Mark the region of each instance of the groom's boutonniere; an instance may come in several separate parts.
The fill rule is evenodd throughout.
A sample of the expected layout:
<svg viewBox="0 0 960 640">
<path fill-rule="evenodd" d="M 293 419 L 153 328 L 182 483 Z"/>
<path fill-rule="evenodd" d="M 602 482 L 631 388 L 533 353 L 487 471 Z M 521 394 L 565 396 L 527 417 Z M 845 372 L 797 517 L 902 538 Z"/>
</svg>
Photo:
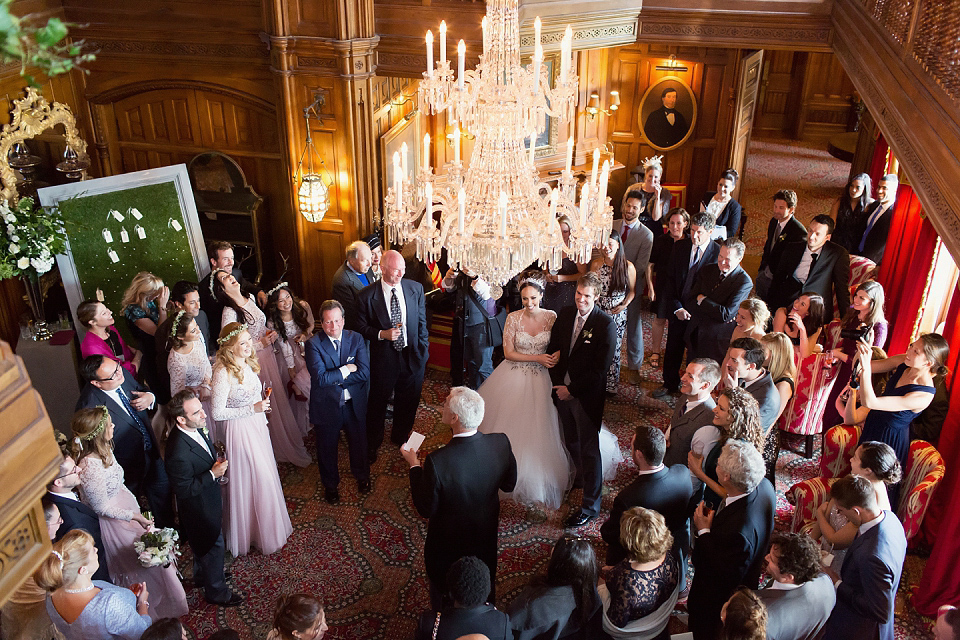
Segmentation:
<svg viewBox="0 0 960 640">
<path fill-rule="evenodd" d="M 207 428 L 205 427 L 200 427 L 200 430 L 204 435 L 205 436 L 209 437 L 209 433 Z"/>
<path fill-rule="evenodd" d="M 585 343 L 587 343 L 592 339 L 593 331 L 592 329 L 588 330 L 585 330 L 581 332 L 581 336 L 583 337 Z"/>
<path fill-rule="evenodd" d="M 778 238 L 778 242 L 782 242 L 783 241 L 786 239 L 786 233 L 782 233 Z"/>
</svg>

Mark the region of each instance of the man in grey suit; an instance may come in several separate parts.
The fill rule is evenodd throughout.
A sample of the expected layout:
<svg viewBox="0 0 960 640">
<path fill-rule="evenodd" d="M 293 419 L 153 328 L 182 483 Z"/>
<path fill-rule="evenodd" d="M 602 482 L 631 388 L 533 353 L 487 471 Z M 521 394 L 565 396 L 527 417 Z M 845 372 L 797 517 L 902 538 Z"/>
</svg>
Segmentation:
<svg viewBox="0 0 960 640">
<path fill-rule="evenodd" d="M 637 288 L 641 289 L 640 280 L 646 274 L 654 238 L 652 232 L 638 219 L 643 204 L 639 198 L 631 197 L 636 192 L 630 192 L 627 196 L 622 213 L 622 220 L 613 221 L 613 230 L 620 234 L 625 258 L 634 265 L 638 279 Z M 641 316 L 641 290 L 638 291 L 627 309 L 627 358 L 628 370 L 639 371 L 644 359 L 644 349 Z"/>
<path fill-rule="evenodd" d="M 702 427 L 713 424 L 713 409 L 716 405 L 710 394 L 720 380 L 719 366 L 716 361 L 704 357 L 690 361 L 681 380 L 680 390 L 684 401 L 677 402 L 670 423 L 666 432 L 667 449 L 663 464 L 670 466 L 678 464 L 686 465 L 694 434 Z"/>
<path fill-rule="evenodd" d="M 766 631 L 768 640 L 813 640 L 819 636 L 836 602 L 836 594 L 830 576 L 821 572 L 820 553 L 817 545 L 809 536 L 799 533 L 775 533 L 772 538 L 770 551 L 766 557 L 766 572 L 774 579 L 769 587 L 758 591 L 757 595 L 767 608 L 767 622 Z"/>
<path fill-rule="evenodd" d="M 355 241 L 346 248 L 346 260 L 335 272 L 332 283 L 333 298 L 340 302 L 344 310 L 344 328 L 353 331 L 357 331 L 357 295 L 362 289 L 377 280 L 371 268 L 372 262 L 372 253 L 368 244 L 361 241 Z"/>
<path fill-rule="evenodd" d="M 761 421 L 765 434 L 771 429 L 779 414 L 780 404 L 780 397 L 770 374 L 763 366 L 765 354 L 762 344 L 753 338 L 739 338 L 731 343 L 727 353 L 727 367 L 723 374 L 724 388 L 742 387 L 756 399 L 759 405 Z"/>
</svg>

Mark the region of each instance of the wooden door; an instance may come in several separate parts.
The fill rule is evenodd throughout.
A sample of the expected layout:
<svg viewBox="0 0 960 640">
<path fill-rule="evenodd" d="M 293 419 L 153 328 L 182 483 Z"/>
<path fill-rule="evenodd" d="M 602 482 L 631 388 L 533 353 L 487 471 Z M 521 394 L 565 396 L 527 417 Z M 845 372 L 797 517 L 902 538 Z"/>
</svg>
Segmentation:
<svg viewBox="0 0 960 640">
<path fill-rule="evenodd" d="M 798 55 L 790 51 L 770 51 L 763 61 L 761 80 L 757 102 L 758 102 L 754 131 L 758 132 L 768 132 L 779 135 L 792 128 L 799 96 L 795 92 L 795 76 L 794 72 Z"/>
<path fill-rule="evenodd" d="M 741 178 L 733 195 L 737 197 L 742 190 L 745 178 L 746 158 L 748 151 L 752 127 L 753 127 L 756 102 L 760 82 L 760 74 L 763 57 L 763 49 L 755 52 L 745 53 L 741 59 L 739 67 L 740 71 L 737 94 L 735 113 L 735 123 L 732 150 L 729 166 L 734 169 L 740 174 Z"/>
</svg>

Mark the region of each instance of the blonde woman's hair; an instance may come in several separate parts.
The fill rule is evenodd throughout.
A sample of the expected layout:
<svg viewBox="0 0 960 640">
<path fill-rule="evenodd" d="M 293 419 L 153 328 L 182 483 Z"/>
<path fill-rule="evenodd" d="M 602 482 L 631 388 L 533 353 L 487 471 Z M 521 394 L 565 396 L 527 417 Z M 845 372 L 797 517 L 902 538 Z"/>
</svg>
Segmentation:
<svg viewBox="0 0 960 640">
<path fill-rule="evenodd" d="M 94 541 L 91 535 L 82 529 L 75 529 L 68 532 L 60 541 L 53 544 L 53 550 L 43 560 L 33 576 L 37 585 L 46 591 L 51 592 L 73 583 L 77 580 L 80 568 L 88 564 L 90 559 L 90 552 L 86 545 L 92 545 Z M 95 547 L 91 553 L 96 553 Z"/>
<path fill-rule="evenodd" d="M 232 322 L 223 327 L 218 338 L 222 340 L 232 333 L 237 332 L 228 340 L 221 343 L 215 358 L 215 364 L 222 367 L 239 382 L 243 381 L 243 362 L 238 361 L 233 350 L 243 333 L 250 333 L 246 331 L 238 331 L 242 323 Z M 245 359 L 245 364 L 249 366 L 255 373 L 259 373 L 260 368 L 255 349 L 252 349 L 250 356 Z"/>
<path fill-rule="evenodd" d="M 107 409 L 101 406 L 77 410 L 71 419 L 71 428 L 73 435 L 70 445 L 70 455 L 78 465 L 83 458 L 94 453 L 99 457 L 104 467 L 110 467 L 113 463 L 113 446 L 112 441 L 106 438 L 106 428 L 100 429 L 101 422 L 105 419 L 109 422 L 111 418 Z M 99 433 L 94 434 L 99 429 Z"/>
<path fill-rule="evenodd" d="M 795 382 L 797 375 L 796 365 L 794 361 L 794 349 L 789 337 L 783 332 L 772 332 L 762 336 L 760 340 L 768 354 L 765 365 L 773 380 L 776 381 L 784 377 L 788 377 Z"/>
<path fill-rule="evenodd" d="M 663 556 L 673 546 L 673 537 L 668 528 L 662 515 L 653 510 L 640 507 L 633 507 L 624 512 L 620 521 L 620 541 L 627 553 L 628 557 L 632 562 L 643 563 L 651 562 Z"/>
<path fill-rule="evenodd" d="M 741 302 L 740 307 L 748 312 L 754 321 L 754 326 L 758 328 L 762 331 L 768 324 L 771 314 L 765 302 L 758 298 L 752 297 L 748 297 Z"/>
<path fill-rule="evenodd" d="M 137 274 L 133 279 L 130 285 L 124 293 L 121 304 L 121 308 L 124 309 L 130 305 L 135 305 L 141 307 L 144 311 L 148 311 L 147 300 L 153 295 L 160 291 L 164 285 L 163 280 L 149 272 L 143 271 Z"/>
<path fill-rule="evenodd" d="M 731 419 L 731 424 L 721 430 L 720 445 L 725 444 L 729 439 L 742 440 L 753 444 L 759 452 L 763 452 L 765 438 L 761 422 L 758 402 L 750 393 L 738 386 L 721 392 L 721 396 L 725 396 L 728 400 Z M 771 437 L 776 437 L 776 433 L 771 430 Z"/>
</svg>

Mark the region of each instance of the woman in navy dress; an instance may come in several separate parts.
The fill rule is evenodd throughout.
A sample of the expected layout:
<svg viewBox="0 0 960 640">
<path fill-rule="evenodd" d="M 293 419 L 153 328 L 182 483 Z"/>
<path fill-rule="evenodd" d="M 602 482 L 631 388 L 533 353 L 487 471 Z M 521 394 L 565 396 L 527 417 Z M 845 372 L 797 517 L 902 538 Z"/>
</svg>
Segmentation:
<svg viewBox="0 0 960 640">
<path fill-rule="evenodd" d="M 861 366 L 859 391 L 861 404 L 870 410 L 864 423 L 860 443 L 871 441 L 884 442 L 893 448 L 903 469 L 907 469 L 907 460 L 910 442 L 909 423 L 932 402 L 936 390 L 933 379 L 935 375 L 945 375 L 948 369 L 943 365 L 949 354 L 949 346 L 941 334 L 924 334 L 910 345 L 905 354 L 877 361 L 871 361 L 872 347 L 860 341 L 857 346 L 857 358 Z M 893 370 L 882 396 L 876 396 L 870 380 L 874 370 L 880 373 Z M 890 486 L 891 504 L 895 506 L 897 502 L 898 487 Z"/>
</svg>

